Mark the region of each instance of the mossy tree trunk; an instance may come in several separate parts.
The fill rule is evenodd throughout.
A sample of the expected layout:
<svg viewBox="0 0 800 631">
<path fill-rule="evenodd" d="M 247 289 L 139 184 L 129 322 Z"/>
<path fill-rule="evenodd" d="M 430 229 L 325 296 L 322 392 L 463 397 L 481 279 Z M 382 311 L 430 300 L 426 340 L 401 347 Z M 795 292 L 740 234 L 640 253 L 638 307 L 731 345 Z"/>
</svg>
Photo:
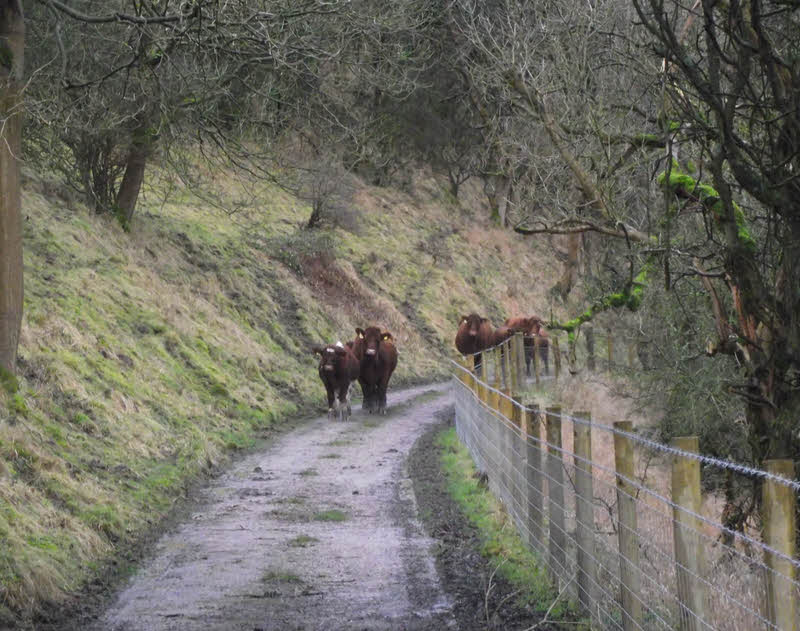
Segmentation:
<svg viewBox="0 0 800 631">
<path fill-rule="evenodd" d="M 126 160 L 124 174 L 117 194 L 116 205 L 118 216 L 123 226 L 127 229 L 131 223 L 144 177 L 147 161 L 151 153 L 153 142 L 149 135 L 147 125 L 139 125 L 135 131 L 131 146 Z"/>
<path fill-rule="evenodd" d="M 21 0 L 0 0 L 0 106 L 0 116 L 4 120 L 0 132 L 0 372 L 14 373 L 19 342 L 23 305 L 23 273 L 21 199 L 19 159 L 21 148 L 22 106 L 22 83 L 24 51 L 24 20 Z"/>
</svg>

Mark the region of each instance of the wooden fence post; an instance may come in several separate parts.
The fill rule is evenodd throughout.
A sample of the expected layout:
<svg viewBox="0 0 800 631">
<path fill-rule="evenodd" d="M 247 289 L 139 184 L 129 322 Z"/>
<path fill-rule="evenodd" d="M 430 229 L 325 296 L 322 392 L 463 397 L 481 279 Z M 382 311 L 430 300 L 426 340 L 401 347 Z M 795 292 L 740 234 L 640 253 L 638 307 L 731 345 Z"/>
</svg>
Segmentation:
<svg viewBox="0 0 800 631">
<path fill-rule="evenodd" d="M 492 355 L 494 367 L 493 380 L 492 386 L 494 390 L 489 392 L 489 405 L 493 410 L 497 410 L 499 407 L 499 396 L 498 392 L 501 388 L 501 376 L 499 368 L 501 362 L 500 349 L 496 346 L 492 351 Z"/>
<path fill-rule="evenodd" d="M 517 348 L 517 373 L 518 377 L 517 392 L 525 388 L 526 380 L 526 367 L 525 356 L 524 337 L 522 333 L 518 332 L 512 337 Z"/>
<path fill-rule="evenodd" d="M 768 620 L 782 631 L 796 631 L 796 600 L 794 591 L 795 569 L 794 564 L 788 559 L 793 559 L 795 554 L 795 522 L 796 504 L 795 493 L 789 486 L 768 479 L 763 482 L 763 542 L 772 549 L 789 558 L 785 558 L 769 551 L 765 551 L 766 577 L 766 602 L 765 612 Z M 794 479 L 794 461 L 788 460 L 766 460 L 764 464 L 767 472 L 788 479 Z"/>
<path fill-rule="evenodd" d="M 512 367 L 510 347 L 511 348 L 510 340 L 506 340 L 503 344 L 503 353 L 505 372 L 505 378 L 504 389 L 508 390 L 511 389 L 513 380 L 512 373 Z"/>
<path fill-rule="evenodd" d="M 548 483 L 549 543 L 550 574 L 553 584 L 558 587 L 562 578 L 566 581 L 567 577 L 562 575 L 566 568 L 566 540 L 564 512 L 563 456 L 561 450 L 562 446 L 561 425 L 561 407 L 548 407 L 546 411 L 546 434 L 548 446 L 547 471 Z"/>
<path fill-rule="evenodd" d="M 632 421 L 618 421 L 613 424 L 615 430 L 614 439 L 618 512 L 619 525 L 618 530 L 623 617 L 623 631 L 639 631 L 642 627 L 642 610 L 638 536 L 637 529 L 636 491 L 630 481 L 634 479 L 634 458 L 632 440 L 627 436 L 620 435 L 617 431 L 630 433 L 632 429 Z"/>
<path fill-rule="evenodd" d="M 498 406 L 496 422 L 497 424 L 497 439 L 495 443 L 499 455 L 498 467 L 500 482 L 498 497 L 507 505 L 509 504 L 509 498 L 508 493 L 512 487 L 511 482 L 512 478 L 511 467 L 511 456 L 512 442 L 508 425 L 511 414 L 511 407 L 510 403 L 511 391 L 505 387 L 498 399 Z"/>
<path fill-rule="evenodd" d="M 515 524 L 519 530 L 520 526 L 524 523 L 523 506 L 523 486 L 524 474 L 522 462 L 522 446 L 521 442 L 522 430 L 522 411 L 521 396 L 516 392 L 513 396 L 513 402 L 512 413 L 510 417 L 513 425 L 510 429 L 512 438 L 512 448 L 510 453 L 512 474 L 511 476 L 513 505 L 513 509 L 511 512 Z"/>
<path fill-rule="evenodd" d="M 596 571 L 594 537 L 595 532 L 593 496 L 591 426 L 577 421 L 573 422 L 575 477 L 576 507 L 576 521 L 577 563 L 578 569 L 577 582 L 579 603 L 585 614 L 591 615 L 593 605 L 596 601 Z M 577 411 L 572 414 L 577 419 L 591 420 L 590 412 Z"/>
<path fill-rule="evenodd" d="M 561 369 L 561 356 L 559 344 L 559 337 L 555 335 L 552 339 L 552 346 L 554 366 L 554 376 L 556 381 L 558 381 L 560 375 Z"/>
<path fill-rule="evenodd" d="M 462 364 L 466 370 L 462 372 L 463 382 L 470 390 L 474 391 L 474 376 L 472 370 L 471 362 L 469 358 L 465 358 L 462 360 Z"/>
<path fill-rule="evenodd" d="M 587 357 L 587 368 L 589 372 L 595 372 L 596 368 L 595 349 L 594 331 L 592 327 L 587 327 L 585 330 Z"/>
<path fill-rule="evenodd" d="M 516 338 L 517 334 L 514 334 L 508 341 L 510 351 L 511 377 L 510 390 L 514 392 L 518 391 L 520 386 L 519 364 L 518 349 Z"/>
<path fill-rule="evenodd" d="M 700 538 L 701 522 L 696 516 L 700 513 L 702 502 L 700 483 L 700 460 L 675 455 L 672 459 L 672 499 L 674 504 L 673 511 L 673 537 L 676 561 L 677 590 L 680 607 L 679 615 L 681 631 L 700 631 L 705 628 L 706 605 L 704 549 Z M 699 438 L 694 437 L 676 437 L 671 442 L 672 446 L 683 451 L 699 453 Z"/>
<path fill-rule="evenodd" d="M 526 439 L 526 480 L 528 515 L 528 530 L 530 534 L 530 545 L 544 557 L 545 551 L 544 531 L 543 527 L 544 519 L 544 506 L 541 434 L 539 423 L 539 407 L 535 405 L 531 408 L 526 409 L 524 418 Z"/>
<path fill-rule="evenodd" d="M 483 357 L 481 363 L 476 366 L 475 373 L 475 380 L 476 390 L 479 399 L 485 403 L 488 403 L 488 393 L 484 385 L 486 381 L 485 377 L 486 373 L 486 353 L 480 353 Z"/>
<path fill-rule="evenodd" d="M 499 346 L 493 348 L 492 353 L 494 368 L 494 375 L 493 386 L 499 390 L 502 386 L 501 380 L 502 378 L 502 361 L 501 350 Z"/>
</svg>

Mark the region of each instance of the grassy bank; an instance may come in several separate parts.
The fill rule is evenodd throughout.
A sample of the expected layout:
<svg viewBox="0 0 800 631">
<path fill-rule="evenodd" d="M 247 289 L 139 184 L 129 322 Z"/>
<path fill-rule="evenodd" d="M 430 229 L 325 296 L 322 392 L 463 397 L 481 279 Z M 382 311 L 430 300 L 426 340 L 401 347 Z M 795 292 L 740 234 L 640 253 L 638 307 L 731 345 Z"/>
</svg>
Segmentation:
<svg viewBox="0 0 800 631">
<path fill-rule="evenodd" d="M 545 246 L 486 224 L 477 193 L 457 205 L 432 177 L 418 177 L 411 192 L 360 187 L 348 228 L 300 229 L 311 210 L 302 202 L 274 188 L 243 183 L 228 173 L 207 173 L 203 184 L 236 213 L 223 212 L 177 181 L 160 181 L 146 190 L 129 233 L 111 217 L 92 214 L 63 186 L 28 172 L 24 193 L 25 306 L 17 382 L 4 384 L 0 397 L 0 626 L 31 617 L 44 606 L 59 602 L 89 581 L 120 547 L 159 523 L 190 483 L 263 435 L 302 415 L 323 412 L 324 394 L 309 347 L 314 342 L 351 339 L 355 327 L 376 323 L 394 332 L 401 358 L 391 386 L 438 378 L 446 372 L 457 321 L 462 313 L 477 310 L 499 320 L 507 315 L 545 309 L 544 296 L 554 269 Z"/>
<path fill-rule="evenodd" d="M 442 469 L 448 481 L 448 490 L 468 520 L 478 529 L 481 543 L 480 551 L 499 576 L 506 580 L 512 587 L 519 606 L 528 607 L 540 613 L 547 613 L 548 626 L 558 628 L 558 622 L 569 622 L 569 628 L 584 628 L 579 621 L 575 604 L 564 598 L 559 599 L 557 592 L 550 583 L 543 563 L 520 538 L 510 517 L 504 507 L 490 492 L 486 484 L 481 482 L 468 451 L 458 438 L 454 428 L 449 428 L 438 436 L 437 445 L 441 452 Z"/>
</svg>

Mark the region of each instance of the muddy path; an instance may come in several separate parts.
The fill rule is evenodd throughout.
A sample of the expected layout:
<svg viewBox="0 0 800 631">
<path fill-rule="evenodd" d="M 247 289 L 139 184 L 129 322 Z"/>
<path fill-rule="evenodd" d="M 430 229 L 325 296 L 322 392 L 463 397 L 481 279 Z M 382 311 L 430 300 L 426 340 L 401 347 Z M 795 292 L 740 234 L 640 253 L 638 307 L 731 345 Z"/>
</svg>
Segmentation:
<svg viewBox="0 0 800 631">
<path fill-rule="evenodd" d="M 351 421 L 330 423 L 322 417 L 282 437 L 262 451 L 246 457 L 204 489 L 190 518 L 159 539 L 152 555 L 91 627 L 94 631 L 225 630 L 254 631 L 332 629 L 376 630 L 391 629 L 424 630 L 456 628 L 450 602 L 437 579 L 431 541 L 417 518 L 417 505 L 407 469 L 407 456 L 416 439 L 437 422 L 437 413 L 452 403 L 446 384 L 390 393 L 390 412 L 385 416 L 366 415 L 357 404 Z"/>
</svg>

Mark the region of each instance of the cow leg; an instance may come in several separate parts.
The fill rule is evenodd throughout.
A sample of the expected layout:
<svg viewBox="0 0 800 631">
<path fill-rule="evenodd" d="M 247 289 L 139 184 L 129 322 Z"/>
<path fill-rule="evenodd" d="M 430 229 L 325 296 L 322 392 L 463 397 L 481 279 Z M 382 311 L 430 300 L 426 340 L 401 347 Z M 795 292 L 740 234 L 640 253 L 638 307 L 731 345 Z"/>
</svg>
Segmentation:
<svg viewBox="0 0 800 631">
<path fill-rule="evenodd" d="M 340 417 L 342 421 L 346 420 L 347 416 L 349 416 L 349 383 L 344 385 L 340 386 L 338 394 L 338 401 L 340 412 Z"/>
<path fill-rule="evenodd" d="M 378 385 L 378 412 L 385 415 L 387 412 L 387 398 L 388 382 L 389 378 L 387 377 L 381 380 Z"/>
<path fill-rule="evenodd" d="M 351 402 L 352 394 L 352 383 L 350 383 L 347 388 L 346 401 L 346 410 L 348 420 L 352 414 Z"/>
<path fill-rule="evenodd" d="M 368 395 L 367 410 L 371 415 L 375 410 L 375 398 L 374 385 L 371 384 L 368 391 Z"/>
<path fill-rule="evenodd" d="M 549 348 L 545 347 L 542 352 L 542 357 L 544 364 L 544 370 L 545 368 L 544 374 L 547 375 L 549 374 Z"/>
<path fill-rule="evenodd" d="M 536 348 L 528 344 L 527 339 L 524 343 L 524 353 L 526 368 L 526 373 L 527 377 L 531 377 L 531 366 L 534 352 Z"/>
<path fill-rule="evenodd" d="M 335 391 L 332 386 L 327 386 L 326 389 L 327 393 L 328 411 L 328 421 L 334 421 Z"/>
<path fill-rule="evenodd" d="M 362 410 L 369 412 L 370 410 L 370 385 L 365 382 L 360 376 L 359 378 L 359 383 L 361 387 L 362 391 L 363 398 L 362 405 Z"/>
</svg>

